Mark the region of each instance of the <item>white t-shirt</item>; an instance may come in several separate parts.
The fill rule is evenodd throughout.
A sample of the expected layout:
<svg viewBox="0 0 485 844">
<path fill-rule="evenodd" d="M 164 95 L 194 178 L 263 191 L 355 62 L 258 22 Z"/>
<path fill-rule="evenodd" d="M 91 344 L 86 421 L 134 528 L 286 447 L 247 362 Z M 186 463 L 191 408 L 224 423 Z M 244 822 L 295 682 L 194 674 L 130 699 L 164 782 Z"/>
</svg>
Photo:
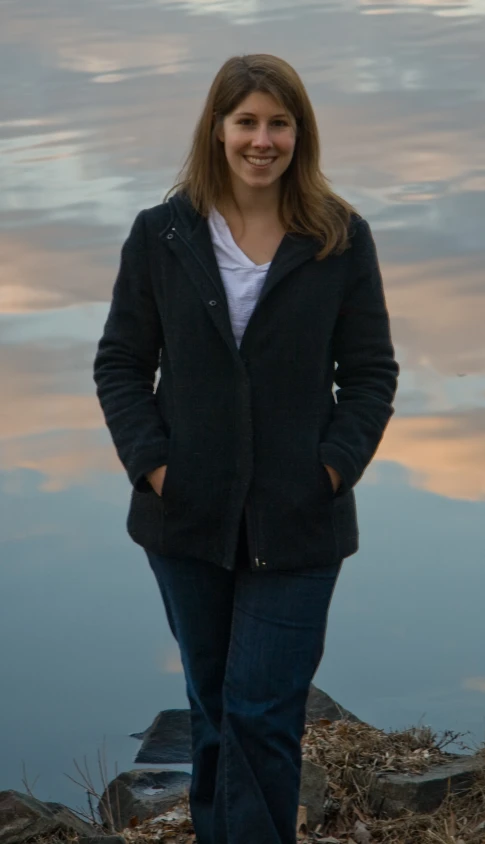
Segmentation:
<svg viewBox="0 0 485 844">
<path fill-rule="evenodd" d="M 232 327 L 236 342 L 239 347 L 247 324 L 257 302 L 271 262 L 259 265 L 250 260 L 235 242 L 225 218 L 213 207 L 208 218 L 208 223 L 211 237 L 220 273 L 225 289 Z"/>
</svg>

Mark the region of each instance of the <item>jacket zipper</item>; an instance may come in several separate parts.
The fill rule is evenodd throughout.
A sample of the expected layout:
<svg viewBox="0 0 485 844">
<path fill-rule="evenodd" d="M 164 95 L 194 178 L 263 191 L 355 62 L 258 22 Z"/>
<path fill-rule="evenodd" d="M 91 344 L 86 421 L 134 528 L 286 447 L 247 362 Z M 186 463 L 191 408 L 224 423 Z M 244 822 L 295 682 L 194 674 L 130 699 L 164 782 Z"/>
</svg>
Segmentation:
<svg viewBox="0 0 485 844">
<path fill-rule="evenodd" d="M 258 568 L 262 567 L 266 567 L 266 561 L 259 558 L 257 542 L 257 528 L 253 510 L 251 505 L 248 502 L 245 506 L 248 529 L 248 549 L 252 560 Z M 175 227 L 171 227 L 171 231 L 175 233 L 181 241 L 189 250 L 207 276 L 212 282 L 216 288 L 218 287 L 209 271 L 190 244 L 185 240 Z M 251 553 L 254 548 L 254 557 Z"/>
<path fill-rule="evenodd" d="M 266 561 L 260 559 L 259 555 L 257 537 L 257 530 L 256 521 L 252 504 L 246 503 L 245 508 L 248 531 L 248 548 L 252 562 L 253 560 L 257 568 L 266 567 Z M 254 548 L 254 557 L 252 551 Z"/>
</svg>

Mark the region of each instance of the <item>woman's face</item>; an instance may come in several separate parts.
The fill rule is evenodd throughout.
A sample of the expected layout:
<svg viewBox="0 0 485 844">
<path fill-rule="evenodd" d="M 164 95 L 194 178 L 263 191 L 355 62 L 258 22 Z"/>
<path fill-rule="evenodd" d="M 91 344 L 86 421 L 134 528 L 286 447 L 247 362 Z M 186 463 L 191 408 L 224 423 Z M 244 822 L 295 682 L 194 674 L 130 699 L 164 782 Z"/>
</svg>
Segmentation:
<svg viewBox="0 0 485 844">
<path fill-rule="evenodd" d="M 274 97 L 266 93 L 254 92 L 249 95 L 229 114 L 224 119 L 218 130 L 217 137 L 223 143 L 234 186 L 242 182 L 245 186 L 258 189 L 267 188 L 275 184 L 288 167 L 293 157 L 296 139 L 296 124 L 294 119 Z"/>
</svg>

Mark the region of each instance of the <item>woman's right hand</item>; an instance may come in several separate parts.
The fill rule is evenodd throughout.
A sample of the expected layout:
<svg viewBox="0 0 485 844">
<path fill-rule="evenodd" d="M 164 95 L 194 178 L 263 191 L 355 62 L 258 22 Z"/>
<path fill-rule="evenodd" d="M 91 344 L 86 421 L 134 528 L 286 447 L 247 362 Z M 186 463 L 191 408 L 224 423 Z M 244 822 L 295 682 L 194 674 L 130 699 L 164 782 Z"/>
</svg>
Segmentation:
<svg viewBox="0 0 485 844">
<path fill-rule="evenodd" d="M 166 470 L 167 466 L 163 465 L 154 470 L 146 475 L 148 481 L 158 496 L 161 497 L 165 478 Z"/>
</svg>

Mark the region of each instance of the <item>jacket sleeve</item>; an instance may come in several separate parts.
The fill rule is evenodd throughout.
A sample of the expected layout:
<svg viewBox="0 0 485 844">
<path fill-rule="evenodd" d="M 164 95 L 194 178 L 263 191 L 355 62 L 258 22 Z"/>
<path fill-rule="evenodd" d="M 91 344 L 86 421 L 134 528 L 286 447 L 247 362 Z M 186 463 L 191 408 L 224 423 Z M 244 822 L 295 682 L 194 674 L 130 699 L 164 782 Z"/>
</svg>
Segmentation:
<svg viewBox="0 0 485 844">
<path fill-rule="evenodd" d="M 400 368 L 395 359 L 381 274 L 374 240 L 367 222 L 359 218 L 352 241 L 352 277 L 335 326 L 333 340 L 334 359 L 337 364 L 334 380 L 337 386 L 333 415 L 320 449 L 321 460 L 338 471 L 342 479 L 337 495 L 345 494 L 357 483 L 375 453 L 394 410 L 392 404 L 396 391 Z"/>
<path fill-rule="evenodd" d="M 122 248 L 120 266 L 114 286 L 110 309 L 94 362 L 94 378 L 97 388 L 97 394 L 106 422 L 119 457 L 133 486 L 141 491 L 151 488 L 144 475 L 167 462 L 168 444 L 154 394 L 154 385 L 163 339 L 162 327 L 154 297 L 149 274 L 145 231 L 144 212 L 140 212 L 134 222 L 130 233 Z"/>
</svg>

